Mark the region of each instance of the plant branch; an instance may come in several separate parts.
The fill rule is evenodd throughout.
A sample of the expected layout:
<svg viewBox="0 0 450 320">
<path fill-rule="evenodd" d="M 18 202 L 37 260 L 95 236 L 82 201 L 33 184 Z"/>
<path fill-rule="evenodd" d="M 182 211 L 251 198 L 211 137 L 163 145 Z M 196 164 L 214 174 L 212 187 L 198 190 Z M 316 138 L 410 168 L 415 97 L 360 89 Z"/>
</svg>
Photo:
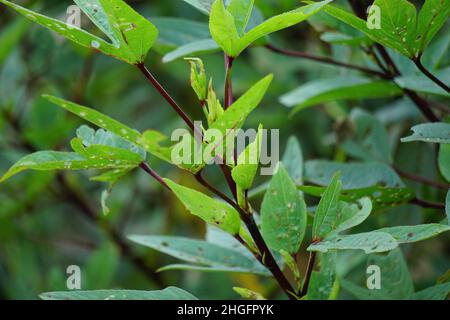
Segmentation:
<svg viewBox="0 0 450 320">
<path fill-rule="evenodd" d="M 448 93 L 450 93 L 450 88 L 444 83 L 431 73 L 422 63 L 420 57 L 412 59 L 412 60 L 421 72 L 437 85 L 443 89 Z"/>
<path fill-rule="evenodd" d="M 234 58 L 229 56 L 225 53 L 224 52 L 225 68 L 226 72 L 225 73 L 225 79 L 224 100 L 224 110 L 225 110 L 233 103 L 233 99 L 232 78 L 232 67 L 234 59 Z"/>
<path fill-rule="evenodd" d="M 416 198 L 412 199 L 409 203 L 414 204 L 420 206 L 424 208 L 430 208 L 442 210 L 445 210 L 445 205 L 442 203 L 437 203 L 429 201 Z"/>
<path fill-rule="evenodd" d="M 431 122 L 439 122 L 440 120 L 434 113 L 429 105 L 426 100 L 422 99 L 418 94 L 413 91 L 407 89 L 401 88 L 406 95 L 413 101 L 425 117 Z M 390 71 L 389 75 L 391 80 L 398 76 L 401 76 L 401 73 L 385 48 L 376 42 L 375 47 L 384 61 L 389 67 Z M 363 4 L 359 1 L 353 0 L 349 0 L 350 5 L 357 16 L 362 19 L 366 20 L 366 12 Z"/>
<path fill-rule="evenodd" d="M 274 52 L 288 56 L 297 57 L 320 62 L 332 65 L 344 67 L 350 69 L 357 70 L 369 74 L 381 77 L 385 79 L 389 79 L 388 75 L 382 72 L 364 67 L 343 62 L 337 61 L 331 58 L 318 56 L 311 54 L 303 52 L 287 49 L 276 47 L 270 44 L 265 45 L 265 47 L 270 50 Z"/>
<path fill-rule="evenodd" d="M 158 182 L 163 186 L 169 190 L 171 190 L 170 188 L 160 175 L 155 172 L 146 162 L 143 162 L 138 166 L 151 176 Z"/>
<path fill-rule="evenodd" d="M 257 248 L 262 255 L 254 255 L 272 274 L 288 297 L 293 300 L 297 298 L 293 288 L 279 267 L 270 250 L 267 246 L 255 222 L 251 213 L 246 212 L 233 201 L 220 191 L 213 186 L 202 177 L 201 173 L 194 175 L 199 182 L 212 192 L 221 198 L 237 210 L 242 220 L 245 224 L 253 239 Z M 255 253 L 245 245 L 252 253 Z"/>
<path fill-rule="evenodd" d="M 147 79 L 155 88 L 161 95 L 172 107 L 194 133 L 196 136 L 201 137 L 203 136 L 202 132 L 194 126 L 194 123 L 189 117 L 164 88 L 158 81 L 150 71 L 143 63 L 136 64 L 136 66 Z"/>
<path fill-rule="evenodd" d="M 310 253 L 307 268 L 305 276 L 304 284 L 303 285 L 300 296 L 303 297 L 307 294 L 311 277 L 315 262 L 316 258 L 316 252 L 313 251 L 311 252 Z"/>
<path fill-rule="evenodd" d="M 264 265 L 265 265 L 272 274 L 288 297 L 292 300 L 296 300 L 297 298 L 295 291 L 281 270 L 268 247 L 261 234 L 252 215 L 243 211 L 241 208 L 239 211 L 242 221 L 244 222 L 254 241 L 256 246 L 262 255 L 262 259 L 259 261 Z"/>
<path fill-rule="evenodd" d="M 419 176 L 405 172 L 398 168 L 394 167 L 394 170 L 402 177 L 406 178 L 406 179 L 414 181 L 431 186 L 440 189 L 447 190 L 450 188 L 450 184 L 448 184 L 442 183 L 427 179 L 427 178 Z"/>
</svg>

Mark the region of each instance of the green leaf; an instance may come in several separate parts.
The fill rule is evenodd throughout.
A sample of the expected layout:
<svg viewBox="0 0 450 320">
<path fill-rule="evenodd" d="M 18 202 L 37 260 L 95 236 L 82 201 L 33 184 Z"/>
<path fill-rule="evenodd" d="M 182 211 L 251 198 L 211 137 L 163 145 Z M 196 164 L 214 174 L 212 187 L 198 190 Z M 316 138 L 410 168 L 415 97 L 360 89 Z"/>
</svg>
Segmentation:
<svg viewBox="0 0 450 320">
<path fill-rule="evenodd" d="M 226 248 L 239 252 L 241 254 L 246 256 L 251 259 L 256 260 L 253 254 L 246 248 L 235 238 L 229 234 L 216 227 L 211 225 L 207 225 L 206 240 L 207 241 L 213 244 Z"/>
<path fill-rule="evenodd" d="M 419 92 L 427 93 L 446 97 L 450 97 L 450 94 L 431 80 L 426 76 L 421 73 L 419 74 L 414 74 L 401 76 L 394 79 L 396 83 L 401 87 L 407 89 Z M 446 69 L 433 70 L 433 75 L 445 83 L 450 83 L 450 68 L 444 68 Z"/>
<path fill-rule="evenodd" d="M 282 158 L 282 162 L 290 176 L 296 185 L 302 184 L 303 180 L 303 156 L 299 140 L 294 136 L 290 136 L 287 142 L 285 151 Z"/>
<path fill-rule="evenodd" d="M 190 76 L 191 86 L 196 94 L 199 100 L 203 102 L 206 98 L 207 92 L 207 82 L 205 69 L 202 60 L 198 58 L 186 58 L 185 60 L 189 62 L 191 68 L 190 71 Z"/>
<path fill-rule="evenodd" d="M 80 291 L 73 291 L 49 292 L 40 294 L 40 298 L 44 300 L 197 300 L 197 298 L 182 289 L 175 287 L 169 287 L 163 290 L 146 291 L 134 290 L 102 290 Z"/>
<path fill-rule="evenodd" d="M 247 27 L 248 22 L 250 18 L 255 0 L 230 0 L 227 9 L 231 14 L 233 16 L 235 25 L 238 32 L 239 36 L 243 36 Z"/>
<path fill-rule="evenodd" d="M 155 42 L 158 35 L 158 31 L 152 23 L 138 13 L 125 2 L 122 0 L 99 0 L 108 18 L 110 26 L 112 26 L 115 37 L 119 40 L 122 51 L 128 50 L 131 57 L 133 57 L 131 63 L 135 64 L 143 62 L 148 52 Z"/>
<path fill-rule="evenodd" d="M 391 82 L 383 80 L 375 80 L 359 76 L 347 76 L 326 77 L 326 79 L 314 80 L 305 84 L 290 92 L 285 94 L 280 97 L 280 103 L 288 107 L 296 107 L 291 111 L 291 115 L 305 108 L 327 102 L 346 99 L 353 100 L 388 97 L 395 96 L 401 94 L 401 90 L 396 85 Z"/>
<path fill-rule="evenodd" d="M 288 171 L 289 175 L 297 185 L 303 183 L 303 156 L 300 144 L 297 138 L 291 135 L 288 140 L 285 150 L 282 157 L 282 162 L 287 171 Z M 269 182 L 266 182 L 255 188 L 250 191 L 248 195 L 250 199 L 251 198 L 264 194 L 269 186 Z"/>
<path fill-rule="evenodd" d="M 226 109 L 222 116 L 213 123 L 210 127 L 210 129 L 218 129 L 225 137 L 227 134 L 227 130 L 235 129 L 236 130 L 241 128 L 249 114 L 258 106 L 265 94 L 273 78 L 273 74 L 270 74 L 259 81 L 230 106 Z"/>
<path fill-rule="evenodd" d="M 413 294 L 414 290 L 412 279 L 400 248 L 390 252 L 386 255 L 382 255 L 374 254 L 370 255 L 368 260 L 367 265 L 375 265 L 379 267 L 381 272 L 381 284 L 380 289 L 369 290 L 368 288 L 356 285 L 346 280 L 341 280 L 342 287 L 361 300 L 392 300 L 405 299 L 409 297 Z"/>
<path fill-rule="evenodd" d="M 399 243 L 409 243 L 416 242 L 435 237 L 442 233 L 450 230 L 450 226 L 441 224 L 421 224 L 423 225 L 406 226 L 402 226 L 383 228 L 376 231 L 390 234 Z"/>
<path fill-rule="evenodd" d="M 348 235 L 339 235 L 330 237 L 318 242 L 316 242 L 310 245 L 307 250 L 312 251 L 327 252 L 330 250 L 362 250 L 366 253 L 379 252 L 386 252 L 395 249 L 398 245 L 397 241 L 392 236 L 387 233 L 374 231 L 375 232 L 370 232 Z"/>
<path fill-rule="evenodd" d="M 259 166 L 262 138 L 262 125 L 260 125 L 256 136 L 254 141 L 249 144 L 241 153 L 238 157 L 236 166 L 232 170 L 232 179 L 236 182 L 237 186 L 243 190 L 247 190 L 251 188 Z"/>
<path fill-rule="evenodd" d="M 27 30 L 29 26 L 28 20 L 24 19 L 18 19 L 9 25 L 5 27 L 0 35 L 0 65 L 2 65 L 19 42 L 24 34 Z"/>
<path fill-rule="evenodd" d="M 411 295 L 408 299 L 411 300 L 446 300 L 448 296 L 450 293 L 450 282 L 446 282 L 448 283 L 439 284 L 425 289 L 417 292 Z"/>
<path fill-rule="evenodd" d="M 349 189 L 341 190 L 341 194 L 340 199 L 344 201 L 353 202 L 364 197 L 368 197 L 371 201 L 374 209 L 382 209 L 403 204 L 408 202 L 415 197 L 414 190 L 407 188 L 393 188 L 378 186 L 369 187 L 356 189 Z M 325 187 L 309 186 L 298 186 L 297 188 L 305 193 L 319 198 L 325 191 Z"/>
<path fill-rule="evenodd" d="M 226 203 L 213 199 L 202 193 L 197 191 L 177 184 L 169 179 L 164 179 L 164 180 L 177 197 L 184 205 L 190 213 L 199 217 L 208 223 L 214 225 L 227 232 L 233 235 L 238 235 L 241 224 L 238 212 Z"/>
<path fill-rule="evenodd" d="M 75 1 L 79 6 L 88 16 L 108 37 L 111 43 L 107 42 L 100 38 L 76 27 L 55 19 L 47 17 L 27 9 L 5 0 L 0 0 L 4 4 L 12 8 L 30 20 L 39 24 L 82 46 L 90 48 L 124 61 L 131 64 L 136 64 L 143 61 L 148 51 L 155 42 L 157 35 L 157 29 L 147 20 L 137 13 L 122 0 L 94 0 L 92 1 L 80 0 Z"/>
<path fill-rule="evenodd" d="M 356 158 L 366 161 L 378 161 L 390 164 L 392 163 L 391 149 L 387 132 L 382 123 L 373 115 L 361 109 L 353 109 L 349 117 L 349 119 L 354 135 L 352 139 L 347 139 L 341 146 L 346 153 Z"/>
<path fill-rule="evenodd" d="M 120 260 L 120 255 L 118 249 L 111 243 L 105 242 L 96 250 L 92 252 L 87 263 L 83 267 L 82 287 L 90 290 L 103 288 L 111 286 L 118 268 Z"/>
<path fill-rule="evenodd" d="M 242 15 L 237 13 L 236 7 L 231 7 L 232 12 L 239 18 L 236 19 L 230 11 L 226 8 L 222 0 L 216 0 L 211 8 L 210 15 L 210 31 L 213 38 L 216 42 L 229 56 L 234 57 L 238 56 L 241 52 L 257 40 L 274 32 L 290 27 L 303 21 L 321 10 L 321 8 L 333 0 L 328 0 L 319 2 L 304 6 L 299 8 L 270 18 L 245 33 L 241 34 L 243 23 Z"/>
<path fill-rule="evenodd" d="M 338 223 L 337 227 L 333 228 L 333 233 L 337 233 L 336 234 L 354 227 L 360 224 L 367 219 L 370 214 L 372 210 L 372 203 L 369 198 L 365 197 L 358 201 L 360 206 L 353 204 L 352 205 L 346 204 L 342 210 L 340 214 L 341 218 L 337 219 Z"/>
<path fill-rule="evenodd" d="M 215 0 L 182 0 L 185 2 L 191 5 L 197 9 L 201 12 L 207 15 L 209 15 L 212 6 Z"/>
<path fill-rule="evenodd" d="M 425 124 L 420 124 L 412 127 L 413 134 L 407 137 L 402 138 L 401 141 L 404 142 L 420 141 L 434 143 L 443 143 L 450 144 L 450 124 L 446 123 L 423 123 Z"/>
<path fill-rule="evenodd" d="M 219 50 L 219 48 L 213 39 L 203 39 L 188 43 L 179 47 L 163 56 L 162 61 L 163 63 L 167 63 L 183 57 L 192 56 L 197 56 L 203 54 L 211 53 L 215 52 Z"/>
<path fill-rule="evenodd" d="M 289 268 L 292 273 L 294 277 L 296 290 L 299 290 L 301 287 L 301 276 L 300 271 L 298 267 L 298 265 L 294 257 L 296 255 L 292 255 L 288 252 L 284 250 L 280 250 L 280 254 L 282 257 L 286 266 Z"/>
<path fill-rule="evenodd" d="M 364 33 L 373 40 L 385 46 L 393 49 L 410 58 L 419 57 L 427 45 L 446 21 L 450 13 L 450 5 L 444 0 L 427 0 L 423 6 L 418 18 L 416 16 L 416 9 L 413 4 L 405 0 L 392 1 L 390 0 L 376 0 L 372 5 L 380 7 L 380 18 L 381 28 L 374 28 L 370 29 L 365 21 L 348 12 L 337 7 L 329 5 L 325 7 L 324 11 L 329 14 Z"/>
<path fill-rule="evenodd" d="M 450 144 L 442 144 L 439 149 L 438 158 L 438 165 L 440 172 L 445 179 L 449 182 L 450 182 Z"/>
<path fill-rule="evenodd" d="M 199 40 L 211 38 L 208 25 L 207 23 L 175 17 L 152 17 L 152 23 L 156 26 L 159 31 L 159 35 L 155 44 L 154 49 L 160 53 L 164 54 L 177 48 Z"/>
<path fill-rule="evenodd" d="M 447 21 L 450 15 L 450 5 L 448 1 L 444 0 L 426 0 L 420 11 L 418 17 L 418 21 L 415 40 L 420 42 L 418 43 L 419 52 L 423 52 L 427 46 L 431 41 L 437 33 L 444 25 Z"/>
<path fill-rule="evenodd" d="M 216 0 L 211 8 L 210 15 L 209 25 L 210 31 L 212 37 L 215 41 L 228 55 L 233 57 L 238 55 L 242 49 L 239 42 L 239 34 L 236 27 L 234 17 L 225 7 L 223 0 Z"/>
<path fill-rule="evenodd" d="M 63 108 L 81 118 L 97 126 L 115 134 L 119 136 L 132 143 L 139 144 L 140 136 L 141 136 L 139 132 L 126 126 L 119 122 L 97 111 L 63 99 L 56 97 L 48 95 L 43 95 L 44 98 L 53 103 Z"/>
<path fill-rule="evenodd" d="M 321 254 L 320 256 L 319 271 L 313 271 L 311 276 L 310 285 L 307 296 L 308 300 L 325 300 L 336 299 L 337 293 L 339 286 L 338 281 L 336 275 L 336 252 L 329 252 L 331 253 Z"/>
<path fill-rule="evenodd" d="M 109 148 L 102 146 L 93 146 L 86 149 L 83 155 L 71 152 L 41 151 L 27 155 L 15 163 L 0 179 L 0 183 L 25 170 L 30 169 L 40 171 L 67 170 L 105 169 L 128 169 L 136 167 L 140 163 L 135 160 L 137 159 L 130 156 L 130 153 L 126 153 L 126 150 L 122 150 L 114 148 Z"/>
<path fill-rule="evenodd" d="M 233 290 L 237 293 L 243 298 L 245 299 L 256 300 L 266 300 L 261 294 L 251 290 L 244 288 L 237 287 L 233 287 Z"/>
<path fill-rule="evenodd" d="M 339 210 L 339 202 L 340 192 L 342 185 L 340 178 L 340 174 L 339 172 L 333 175 L 332 180 L 329 185 L 325 190 L 321 199 L 317 207 L 313 223 L 313 241 L 319 240 L 323 238 L 331 232 L 334 228 L 338 217 L 337 217 Z"/>
<path fill-rule="evenodd" d="M 173 144 L 174 143 L 167 144 L 168 137 L 161 133 L 155 130 L 148 130 L 143 133 L 138 142 L 143 148 L 153 155 L 169 163 L 174 164 L 180 168 L 195 173 L 202 169 L 205 165 L 203 161 L 199 161 L 196 159 L 204 160 L 199 153 L 201 150 L 199 144 L 192 134 L 187 132 L 180 138 L 180 142 Z M 188 154 L 183 154 L 185 150 Z"/>
<path fill-rule="evenodd" d="M 254 5 L 254 0 L 230 0 L 227 9 L 231 14 L 233 16 L 236 28 L 238 32 L 239 36 L 243 36 L 246 30 L 247 25 Z"/>
<path fill-rule="evenodd" d="M 385 164 L 375 162 L 359 163 L 355 162 L 345 163 L 336 162 L 321 160 L 315 160 L 311 161 L 307 161 L 305 165 L 305 180 L 306 180 L 314 184 L 324 186 L 329 184 L 333 174 L 337 171 L 341 171 L 342 189 L 346 190 L 366 188 L 375 186 L 395 188 L 404 187 L 403 183 L 394 170 Z"/>
<path fill-rule="evenodd" d="M 181 260 L 196 264 L 192 266 L 186 265 L 172 265 L 159 270 L 191 269 L 189 270 L 210 271 L 236 272 L 249 273 L 255 273 L 265 275 L 269 274 L 265 268 L 256 260 L 244 255 L 237 251 L 220 246 L 209 242 L 182 237 L 162 236 L 144 236 L 134 235 L 129 237 L 130 240 L 139 244 L 152 248 Z"/>
<path fill-rule="evenodd" d="M 320 37 L 321 40 L 332 44 L 347 45 L 355 46 L 366 45 L 370 44 L 372 42 L 365 36 L 355 36 L 335 31 L 331 32 L 324 32 Z"/>
<path fill-rule="evenodd" d="M 101 145 L 108 146 L 116 148 L 123 149 L 130 151 L 139 155 L 142 161 L 144 161 L 146 157 L 146 152 L 142 149 L 134 144 L 115 134 L 111 132 L 100 129 L 96 131 L 88 126 L 82 124 L 77 130 L 77 136 L 83 141 L 83 145 L 88 147 L 92 145 Z"/>
<path fill-rule="evenodd" d="M 264 197 L 261 207 L 261 231 L 264 238 L 270 248 L 277 251 L 284 250 L 292 254 L 297 253 L 306 231 L 307 220 L 306 205 L 302 196 L 297 190 L 295 185 L 283 165 L 279 163 L 278 171 L 273 175 L 268 189 Z"/>
</svg>

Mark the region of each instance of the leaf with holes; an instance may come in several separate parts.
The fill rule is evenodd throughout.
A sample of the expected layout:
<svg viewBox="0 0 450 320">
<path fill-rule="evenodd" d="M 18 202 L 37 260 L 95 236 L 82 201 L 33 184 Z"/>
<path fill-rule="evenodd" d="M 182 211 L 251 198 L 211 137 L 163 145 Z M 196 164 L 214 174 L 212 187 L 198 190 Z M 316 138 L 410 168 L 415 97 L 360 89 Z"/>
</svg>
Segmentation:
<svg viewBox="0 0 450 320">
<path fill-rule="evenodd" d="M 446 123 L 423 123 L 425 124 L 420 124 L 412 127 L 413 134 L 407 137 L 402 138 L 401 141 L 404 142 L 420 141 L 424 142 L 435 143 L 450 144 L 450 124 Z"/>
<path fill-rule="evenodd" d="M 145 236 L 133 235 L 128 238 L 134 242 L 159 251 L 184 261 L 194 264 L 195 265 L 170 265 L 161 269 L 162 271 L 167 270 L 194 270 L 215 272 L 219 271 L 228 272 L 257 273 L 263 275 L 269 275 L 268 271 L 255 259 L 242 254 L 237 251 L 205 241 L 181 237 L 163 236 Z"/>
<path fill-rule="evenodd" d="M 408 202 L 415 197 L 414 191 L 409 188 L 393 188 L 378 186 L 356 189 L 351 189 L 341 190 L 341 194 L 340 199 L 347 202 L 354 202 L 362 198 L 367 197 L 371 200 L 373 208 L 374 209 L 378 210 L 400 205 Z M 298 189 L 312 196 L 319 197 L 324 193 L 326 187 L 308 186 L 297 186 Z"/>
<path fill-rule="evenodd" d="M 257 40 L 277 31 L 290 27 L 303 21 L 320 11 L 324 6 L 333 0 L 328 0 L 310 4 L 288 12 L 272 17 L 249 30 L 244 30 L 252 1 L 245 1 L 245 6 L 238 7 L 232 4 L 240 1 L 233 1 L 227 9 L 223 0 L 216 0 L 213 4 L 210 11 L 210 21 L 209 23 L 211 35 L 216 42 L 229 56 L 234 57 L 238 56 L 241 52 Z"/>
<path fill-rule="evenodd" d="M 97 27 L 106 34 L 111 42 L 108 42 L 75 26 L 70 25 L 64 22 L 42 15 L 5 0 L 0 0 L 4 4 L 12 8 L 30 20 L 35 22 L 53 31 L 82 46 L 90 48 L 124 61 L 131 64 L 137 64 L 143 62 L 147 53 L 154 43 L 157 37 L 158 32 L 154 25 L 136 12 L 122 0 L 94 0 L 90 1 L 84 0 L 76 0 L 77 5 L 81 8 Z"/>
<path fill-rule="evenodd" d="M 227 232 L 233 235 L 239 234 L 241 224 L 238 212 L 226 203 L 213 199 L 198 191 L 177 184 L 169 179 L 164 179 L 164 180 L 177 197 L 191 214 L 195 215 L 202 219 L 207 223 L 214 225 Z"/>
<path fill-rule="evenodd" d="M 277 251 L 284 250 L 291 254 L 296 254 L 305 234 L 307 222 L 306 205 L 302 196 L 297 190 L 295 185 L 283 165 L 279 164 L 278 170 L 272 178 L 268 189 L 264 197 L 261 207 L 261 231 L 270 248 Z"/>
<path fill-rule="evenodd" d="M 450 226 L 441 224 L 421 224 L 423 225 L 406 226 L 402 226 L 383 228 L 376 231 L 380 232 L 384 232 L 390 234 L 399 244 L 406 243 L 411 243 L 421 241 L 438 236 L 439 235 L 444 232 L 450 231 Z"/>
<path fill-rule="evenodd" d="M 427 0 L 423 6 L 421 11 L 417 17 L 416 7 L 407 0 L 390 1 L 392 0 L 375 0 L 372 5 L 379 7 L 380 28 L 369 28 L 368 23 L 364 20 L 359 18 L 351 13 L 336 6 L 328 5 L 323 11 L 364 33 L 374 41 L 382 45 L 393 49 L 410 58 L 415 58 L 420 56 L 427 45 L 445 23 L 450 13 L 450 6 L 447 0 Z"/>
<path fill-rule="evenodd" d="M 395 249 L 398 245 L 397 241 L 388 233 L 373 231 L 375 232 L 370 232 L 348 235 L 342 235 L 332 236 L 321 241 L 315 242 L 310 245 L 307 250 L 312 251 L 327 252 L 330 250 L 362 250 L 366 253 L 381 252 L 389 251 Z"/>
</svg>

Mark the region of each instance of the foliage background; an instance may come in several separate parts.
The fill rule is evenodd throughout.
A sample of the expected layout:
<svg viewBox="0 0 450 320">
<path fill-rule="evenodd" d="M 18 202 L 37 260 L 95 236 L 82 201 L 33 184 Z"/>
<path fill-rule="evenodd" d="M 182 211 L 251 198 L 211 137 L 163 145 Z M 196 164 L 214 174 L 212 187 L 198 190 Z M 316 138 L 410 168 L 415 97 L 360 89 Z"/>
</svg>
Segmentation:
<svg viewBox="0 0 450 320">
<path fill-rule="evenodd" d="M 157 273 L 143 270 L 154 270 L 174 260 L 162 254 L 132 244 L 121 235 L 132 233 L 180 235 L 203 239 L 205 227 L 198 219 L 186 213 L 178 201 L 142 172 L 136 170 L 116 186 L 110 199 L 111 213 L 105 217 L 100 214 L 100 196 L 105 186 L 88 180 L 85 172 L 44 173 L 26 172 L 0 186 L 0 299 L 35 299 L 40 292 L 66 290 L 66 267 L 73 264 L 81 266 L 83 275 L 82 289 L 118 288 L 137 289 L 154 289 L 176 284 L 201 298 L 237 298 L 230 284 L 252 289 L 270 297 L 282 297 L 273 281 L 250 275 L 172 271 Z M 18 42 L 12 48 L 0 47 L 0 171 L 4 172 L 15 161 L 31 151 L 48 149 L 65 150 L 74 131 L 83 122 L 41 98 L 41 94 L 49 93 L 93 107 L 140 130 L 154 128 L 167 133 L 183 124 L 167 104 L 133 67 L 74 45 L 55 36 L 43 28 L 25 22 L 18 32 L 14 32 Z M 300 139 L 305 159 L 322 158 L 348 162 L 349 158 L 340 146 L 342 136 L 349 133 L 345 120 L 353 108 L 360 107 L 377 116 L 388 130 L 396 165 L 404 171 L 435 180 L 442 180 L 436 166 L 436 145 L 421 143 L 398 144 L 399 137 L 407 136 L 411 125 L 424 121 L 411 101 L 394 98 L 348 101 L 334 101 L 309 108 L 289 117 L 289 110 L 279 103 L 279 96 L 310 80 L 355 74 L 347 69 L 276 54 L 262 47 L 256 47 L 245 51 L 235 62 L 233 83 L 236 97 L 267 73 L 275 73 L 275 79 L 261 105 L 247 121 L 246 126 L 255 128 L 260 121 L 268 128 L 280 128 L 281 150 L 291 134 Z M 158 44 L 150 53 L 146 62 L 161 81 L 194 118 L 201 118 L 202 113 L 189 84 L 189 68 L 183 60 L 162 64 L 162 55 L 173 47 L 174 36 L 164 26 L 165 21 L 154 17 L 167 17 L 194 20 L 197 28 L 208 33 L 206 17 L 181 0 L 161 1 L 127 1 L 142 14 L 163 27 Z M 437 238 L 402 247 L 417 290 L 433 285 L 438 277 L 445 273 L 450 264 L 449 234 Z M 333 57 L 338 60 L 364 64 L 367 60 L 362 52 L 338 45 L 330 45 L 320 39 L 320 33 L 307 22 L 272 35 L 270 40 L 285 47 Z M 372 229 L 401 224 L 405 225 L 440 221 L 443 217 L 441 210 L 427 209 L 408 204 L 372 216 L 364 228 Z M 71 1 L 21 1 L 25 6 L 55 17 L 63 17 Z M 223 87 L 224 77 L 223 54 L 215 53 L 203 56 L 207 72 L 213 78 L 217 88 Z M 294 8 L 298 3 L 294 0 L 264 0 L 256 2 L 266 17 Z M 201 188 L 191 177 L 175 168 L 152 159 L 151 163 L 160 173 L 197 188 Z M 404 179 L 423 199 L 442 202 L 446 192 Z M 359 282 L 365 275 L 357 256 L 355 261 L 341 258 L 339 268 L 350 270 L 349 277 Z M 12 11 L 0 5 L 0 35 L 22 19 Z M 299 264 L 302 270 L 306 267 L 307 254 L 299 254 Z M 219 173 L 213 170 L 210 175 L 217 184 L 223 183 Z M 442 65 L 449 66 L 450 56 L 447 49 Z M 448 25 L 442 29 L 438 38 L 448 34 Z M 339 298 L 353 298 L 344 289 Z M 431 97 L 443 104 L 448 104 L 448 99 Z M 178 28 L 175 20 L 167 24 L 173 29 Z"/>
</svg>

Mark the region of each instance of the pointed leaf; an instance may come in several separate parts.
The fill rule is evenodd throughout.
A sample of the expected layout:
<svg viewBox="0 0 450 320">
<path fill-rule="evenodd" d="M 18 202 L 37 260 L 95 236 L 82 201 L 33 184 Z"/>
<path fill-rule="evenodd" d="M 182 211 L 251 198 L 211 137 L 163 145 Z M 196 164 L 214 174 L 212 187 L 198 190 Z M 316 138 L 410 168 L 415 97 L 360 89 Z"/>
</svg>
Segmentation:
<svg viewBox="0 0 450 320">
<path fill-rule="evenodd" d="M 404 142 L 420 141 L 432 143 L 443 143 L 450 144 L 450 124 L 446 123 L 426 123 L 424 124 L 420 124 L 412 127 L 413 134 L 407 137 L 402 138 L 401 141 Z"/>
<path fill-rule="evenodd" d="M 366 197 L 359 200 L 358 203 L 361 206 L 359 207 L 356 205 L 347 205 L 349 206 L 342 211 L 348 211 L 350 214 L 347 216 L 341 212 L 341 215 L 343 215 L 343 219 L 341 221 L 333 231 L 333 233 L 339 233 L 354 227 L 360 224 L 367 219 L 370 214 L 372 210 L 372 204 L 369 198 Z"/>
<path fill-rule="evenodd" d="M 213 199 L 202 193 L 197 191 L 177 184 L 169 179 L 164 179 L 164 180 L 190 213 L 199 217 L 208 223 L 214 225 L 227 232 L 233 235 L 238 234 L 241 225 L 239 215 L 237 211 L 226 203 Z"/>
<path fill-rule="evenodd" d="M 244 288 L 237 287 L 233 287 L 233 290 L 237 293 L 243 298 L 245 299 L 256 300 L 266 300 L 261 294 L 251 290 Z"/>
<path fill-rule="evenodd" d="M 278 170 L 272 178 L 268 190 L 267 190 L 261 206 L 261 231 L 264 238 L 270 248 L 277 251 L 284 250 L 291 254 L 296 254 L 304 237 L 307 223 L 306 205 L 302 196 L 297 190 L 295 185 L 282 164 L 279 164 Z"/>
<path fill-rule="evenodd" d="M 227 9 L 231 14 L 234 18 L 236 28 L 238 32 L 239 36 L 242 36 L 245 32 L 254 4 L 254 0 L 230 0 Z"/>
<path fill-rule="evenodd" d="M 328 187 L 326 188 L 320 201 L 317 207 L 313 223 L 313 239 L 318 240 L 322 239 L 334 229 L 338 219 L 339 206 L 339 202 L 340 192 L 342 184 L 340 180 L 340 173 L 336 173 Z"/>
<path fill-rule="evenodd" d="M 409 297 L 409 300 L 446 300 L 450 293 L 450 282 L 446 282 L 448 283 L 439 284 L 425 289 L 417 292 L 413 294 Z"/>
<path fill-rule="evenodd" d="M 343 288 L 362 300 L 385 300 L 390 299 L 395 300 L 408 298 L 413 294 L 414 290 L 412 279 L 402 253 L 400 249 L 396 249 L 385 255 L 371 254 L 366 265 L 375 265 L 379 267 L 381 272 L 381 284 L 380 289 L 370 290 L 366 287 L 361 287 L 346 280 L 341 281 Z"/>
<path fill-rule="evenodd" d="M 305 108 L 327 102 L 348 99 L 353 100 L 375 98 L 389 97 L 401 94 L 401 90 L 396 85 L 391 82 L 382 80 L 375 80 L 368 78 L 357 76 L 349 76 L 347 75 L 311 81 L 285 94 L 280 97 L 280 102 L 287 107 L 296 107 L 290 112 L 293 114 Z"/>
<path fill-rule="evenodd" d="M 257 135 L 254 141 L 249 144 L 241 153 L 238 157 L 237 161 L 237 165 L 232 169 L 232 177 L 238 186 L 243 190 L 247 190 L 251 188 L 258 169 L 259 164 L 261 147 L 262 139 L 262 125 L 260 125 L 258 129 Z"/>
<path fill-rule="evenodd" d="M 194 268 L 197 270 L 210 271 L 216 267 L 219 271 L 234 272 L 255 273 L 267 275 L 267 271 L 258 261 L 233 250 L 226 248 L 204 241 L 181 237 L 163 236 L 144 236 L 134 235 L 129 237 L 131 241 L 154 249 L 184 261 L 197 264 L 193 266 L 177 265 L 165 267 L 161 270 L 171 270 L 185 268 Z"/>
<path fill-rule="evenodd" d="M 398 245 L 396 240 L 392 236 L 387 233 L 381 232 L 368 232 L 349 235 L 341 235 L 328 238 L 310 245 L 307 250 L 312 251 L 328 252 L 330 250 L 362 250 L 366 253 L 379 252 L 386 252 L 395 249 Z"/>
<path fill-rule="evenodd" d="M 99 290 L 83 291 L 49 292 L 40 294 L 40 298 L 44 300 L 198 300 L 193 295 L 177 287 L 169 287 L 163 290 L 146 291 L 134 290 Z"/>
<path fill-rule="evenodd" d="M 421 224 L 423 225 L 407 226 L 402 226 L 383 228 L 376 231 L 390 234 L 394 238 L 396 239 L 398 243 L 410 243 L 420 241 L 431 238 L 435 237 L 444 232 L 450 231 L 450 226 L 441 224 Z"/>
<path fill-rule="evenodd" d="M 259 81 L 230 106 L 225 111 L 219 119 L 211 125 L 210 129 L 218 129 L 225 137 L 228 130 L 241 128 L 249 114 L 258 106 L 265 94 L 273 78 L 272 73 Z"/>
</svg>

